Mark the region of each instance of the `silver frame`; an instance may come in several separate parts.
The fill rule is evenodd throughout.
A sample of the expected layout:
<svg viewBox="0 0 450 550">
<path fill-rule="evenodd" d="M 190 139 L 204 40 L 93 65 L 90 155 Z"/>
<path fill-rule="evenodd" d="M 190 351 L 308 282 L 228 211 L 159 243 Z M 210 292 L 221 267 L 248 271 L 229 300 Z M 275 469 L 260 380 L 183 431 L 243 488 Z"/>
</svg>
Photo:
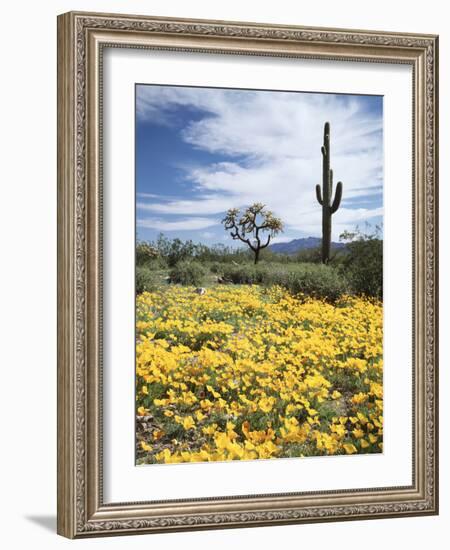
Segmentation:
<svg viewBox="0 0 450 550">
<path fill-rule="evenodd" d="M 437 195 L 438 40 L 438 36 L 246 23 L 71 12 L 58 16 L 58 533 L 69 538 L 196 529 L 236 527 L 438 514 L 437 322 L 438 208 Z M 187 499 L 180 501 L 148 502 L 104 504 L 102 493 L 102 123 L 101 113 L 102 83 L 102 52 L 105 47 L 124 47 L 231 54 L 410 64 L 413 69 L 413 180 L 411 196 L 413 203 L 413 299 L 414 305 L 413 340 L 413 482 L 411 486 L 304 493 Z"/>
</svg>

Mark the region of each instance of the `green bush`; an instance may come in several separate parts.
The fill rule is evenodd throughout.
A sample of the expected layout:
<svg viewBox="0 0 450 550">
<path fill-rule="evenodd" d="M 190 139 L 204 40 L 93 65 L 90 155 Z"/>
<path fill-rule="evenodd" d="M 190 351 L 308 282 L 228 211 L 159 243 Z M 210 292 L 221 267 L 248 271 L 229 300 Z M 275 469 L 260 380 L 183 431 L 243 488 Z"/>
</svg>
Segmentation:
<svg viewBox="0 0 450 550">
<path fill-rule="evenodd" d="M 224 266 L 222 270 L 223 277 L 234 284 L 261 284 L 266 286 L 277 285 L 284 287 L 293 294 L 303 294 L 332 301 L 336 300 L 343 294 L 350 293 L 351 289 L 345 275 L 329 265 L 301 263 L 297 264 L 269 263 L 268 264 L 232 266 Z"/>
<path fill-rule="evenodd" d="M 256 265 L 247 263 L 249 264 L 235 265 L 226 265 L 221 268 L 221 275 L 227 280 L 235 284 L 261 284 L 266 276 L 267 268 L 265 265 Z"/>
<path fill-rule="evenodd" d="M 295 260 L 298 262 L 314 263 L 317 264 L 322 262 L 321 247 L 316 247 L 314 248 L 310 248 L 301 250 L 297 252 L 294 256 Z M 337 251 L 332 250 L 331 256 L 335 256 Z"/>
<path fill-rule="evenodd" d="M 138 242 L 136 245 L 136 265 L 144 265 L 154 261 L 158 258 L 159 254 L 157 249 L 153 246 L 146 242 Z"/>
<path fill-rule="evenodd" d="M 217 274 L 222 272 L 223 267 L 224 266 L 217 262 L 214 262 L 210 264 L 209 268 L 211 272 L 212 273 Z"/>
<path fill-rule="evenodd" d="M 344 261 L 344 265 L 354 291 L 359 294 L 363 294 L 376 297 L 381 299 L 383 291 L 383 262 L 382 258 L 383 250 L 383 241 L 376 239 L 366 241 L 356 241 L 348 244 L 349 253 Z"/>
<path fill-rule="evenodd" d="M 379 238 L 380 229 L 374 234 L 367 234 L 363 233 L 357 229 L 354 233 L 345 233 L 340 237 L 350 241 L 346 245 L 347 254 L 342 258 L 342 267 L 355 293 L 380 298 L 381 300 L 383 292 L 383 240 Z"/>
<path fill-rule="evenodd" d="M 180 262 L 187 261 L 194 256 L 196 245 L 190 240 L 186 241 L 176 238 L 172 240 L 166 237 L 162 234 L 160 234 L 156 242 L 153 246 L 157 249 L 160 256 L 166 260 L 168 267 L 174 267 Z"/>
<path fill-rule="evenodd" d="M 264 280 L 264 285 L 279 285 L 285 288 L 295 295 L 302 294 L 317 298 L 322 298 L 333 302 L 339 299 L 342 295 L 350 292 L 350 288 L 345 276 L 333 267 L 320 264 L 305 264 L 297 264 L 294 269 L 290 268 L 286 269 L 269 270 Z"/>
<path fill-rule="evenodd" d="M 146 267 L 142 266 L 137 266 L 136 269 L 135 282 L 136 280 L 136 294 L 140 294 L 145 291 L 150 292 L 155 290 L 157 286 L 157 280 L 155 274 L 151 270 Z"/>
<path fill-rule="evenodd" d="M 171 282 L 177 283 L 183 285 L 189 285 L 200 286 L 203 282 L 206 276 L 206 269 L 202 265 L 197 262 L 189 261 L 178 262 L 175 267 L 173 267 L 169 274 Z"/>
</svg>

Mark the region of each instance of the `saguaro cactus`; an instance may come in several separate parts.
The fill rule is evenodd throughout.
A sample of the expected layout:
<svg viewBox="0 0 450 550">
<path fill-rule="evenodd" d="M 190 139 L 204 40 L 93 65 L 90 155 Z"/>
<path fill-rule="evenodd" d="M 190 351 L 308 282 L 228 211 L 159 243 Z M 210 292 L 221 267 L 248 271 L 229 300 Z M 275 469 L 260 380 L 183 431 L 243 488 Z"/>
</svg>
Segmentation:
<svg viewBox="0 0 450 550">
<path fill-rule="evenodd" d="M 316 194 L 319 204 L 322 205 L 322 261 L 325 265 L 329 262 L 330 258 L 331 234 L 332 224 L 332 215 L 338 210 L 342 196 L 343 184 L 339 181 L 337 184 L 334 199 L 331 203 L 333 192 L 333 172 L 330 168 L 330 125 L 327 121 L 324 126 L 324 141 L 321 149 L 323 161 L 322 189 L 318 183 L 316 186 Z"/>
</svg>

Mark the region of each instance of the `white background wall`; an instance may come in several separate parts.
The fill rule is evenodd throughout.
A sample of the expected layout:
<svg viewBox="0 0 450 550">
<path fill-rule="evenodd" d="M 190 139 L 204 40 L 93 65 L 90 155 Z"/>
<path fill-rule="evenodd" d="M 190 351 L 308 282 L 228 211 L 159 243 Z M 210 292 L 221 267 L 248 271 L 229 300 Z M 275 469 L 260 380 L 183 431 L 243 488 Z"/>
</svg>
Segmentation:
<svg viewBox="0 0 450 550">
<path fill-rule="evenodd" d="M 84 10 L 353 28 L 435 33 L 440 34 L 441 75 L 440 136 L 441 159 L 450 148 L 450 86 L 449 75 L 450 33 L 445 3 L 438 0 L 399 2 L 380 0 L 376 2 L 322 0 L 317 2 L 223 0 L 219 2 L 200 0 L 155 0 L 148 2 L 133 0 L 47 0 L 43 2 L 16 0 L 2 5 L 1 34 L 0 137 L 1 143 L 0 246 L 1 392 L 0 469 L 1 543 L 4 548 L 22 548 L 29 545 L 36 549 L 62 548 L 72 544 L 88 547 L 144 548 L 151 544 L 154 548 L 259 548 L 288 547 L 345 549 L 352 547 L 377 550 L 399 545 L 412 550 L 427 546 L 438 549 L 446 546 L 445 535 L 450 534 L 449 429 L 450 406 L 446 395 L 449 382 L 449 290 L 443 283 L 441 290 L 441 513 L 439 517 L 368 521 L 117 538 L 70 542 L 56 535 L 56 331 L 56 15 L 71 10 Z M 450 203 L 449 164 L 441 161 L 441 281 L 450 281 L 448 236 L 450 228 L 450 216 L 446 215 L 445 206 Z"/>
</svg>

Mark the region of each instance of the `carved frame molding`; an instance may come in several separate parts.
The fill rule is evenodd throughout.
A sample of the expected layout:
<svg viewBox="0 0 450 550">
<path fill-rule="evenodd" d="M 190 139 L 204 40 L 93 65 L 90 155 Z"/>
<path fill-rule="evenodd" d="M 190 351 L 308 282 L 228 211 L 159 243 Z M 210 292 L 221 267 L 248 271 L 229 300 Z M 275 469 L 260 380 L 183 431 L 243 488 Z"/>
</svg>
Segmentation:
<svg viewBox="0 0 450 550">
<path fill-rule="evenodd" d="M 58 17 L 58 525 L 58 533 L 71 538 L 116 534 L 209 528 L 217 528 L 434 514 L 438 512 L 437 381 L 437 243 L 438 219 L 437 188 L 438 40 L 437 36 L 209 21 L 71 12 Z M 406 487 L 266 495 L 157 502 L 104 504 L 102 500 L 101 370 L 102 366 L 101 336 L 102 314 L 101 187 L 102 183 L 101 126 L 102 54 L 104 47 L 126 47 L 248 55 L 265 55 L 412 64 L 413 70 L 414 165 L 413 169 L 414 299 L 414 413 L 413 425 L 414 457 L 413 486 Z"/>
</svg>

